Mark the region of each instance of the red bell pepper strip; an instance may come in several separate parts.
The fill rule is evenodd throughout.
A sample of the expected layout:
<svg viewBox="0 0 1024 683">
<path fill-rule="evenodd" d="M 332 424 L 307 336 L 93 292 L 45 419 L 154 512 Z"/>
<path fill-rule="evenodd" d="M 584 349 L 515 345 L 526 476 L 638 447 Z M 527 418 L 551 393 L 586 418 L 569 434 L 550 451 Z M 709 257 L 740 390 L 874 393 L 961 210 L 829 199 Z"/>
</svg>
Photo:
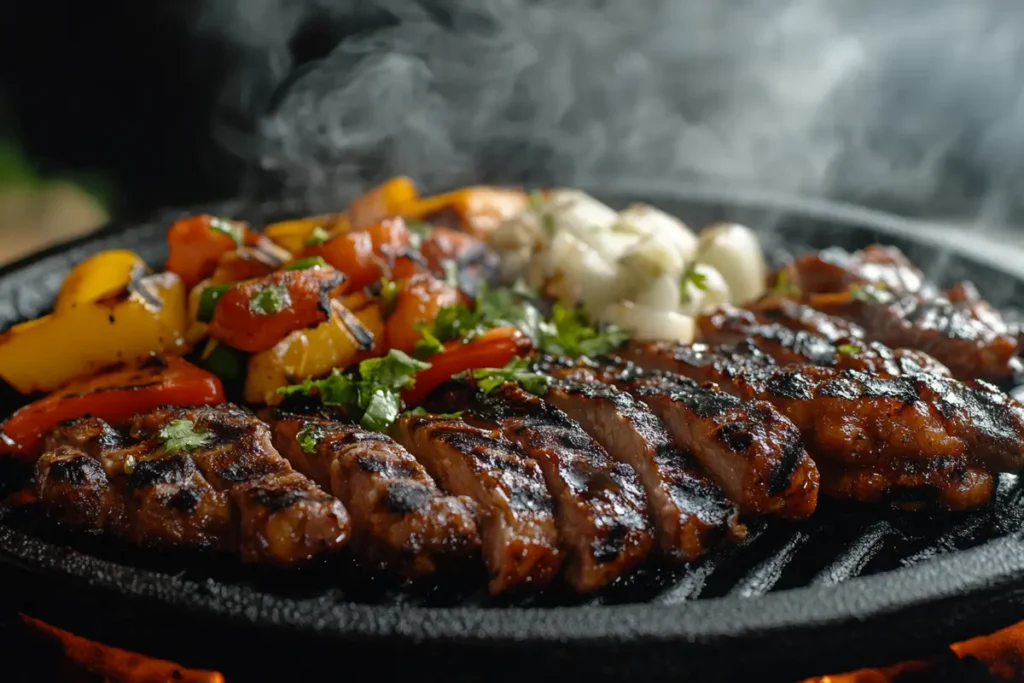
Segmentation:
<svg viewBox="0 0 1024 683">
<path fill-rule="evenodd" d="M 406 405 L 412 407 L 417 405 L 439 386 L 450 380 L 452 376 L 461 372 L 481 368 L 502 368 L 516 357 L 528 354 L 532 349 L 532 341 L 515 327 L 501 327 L 488 330 L 468 343 L 458 340 L 447 343 L 444 350 L 426 359 L 432 366 L 417 373 L 414 386 L 403 393 L 403 399 Z"/>
<path fill-rule="evenodd" d="M 0 425 L 0 453 L 30 460 L 37 458 L 49 432 L 64 421 L 89 415 L 114 423 L 128 419 L 134 415 L 167 405 L 192 406 L 224 403 L 225 399 L 222 383 L 216 376 L 177 357 L 153 356 L 143 361 L 119 366 L 103 373 L 74 380 L 61 389 L 18 410 Z"/>
</svg>

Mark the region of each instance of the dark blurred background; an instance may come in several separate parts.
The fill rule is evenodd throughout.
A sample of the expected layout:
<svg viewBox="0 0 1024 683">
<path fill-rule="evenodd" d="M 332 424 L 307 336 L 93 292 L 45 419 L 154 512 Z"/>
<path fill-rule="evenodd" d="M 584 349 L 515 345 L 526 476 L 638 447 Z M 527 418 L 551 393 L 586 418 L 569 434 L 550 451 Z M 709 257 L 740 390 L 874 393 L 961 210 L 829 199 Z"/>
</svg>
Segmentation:
<svg viewBox="0 0 1024 683">
<path fill-rule="evenodd" d="M 1018 0 L 861 0 L 699 1 L 677 0 L 216 0 L 138 1 L 8 0 L 0 4 L 0 187 L 8 189 L 0 204 L 0 260 L 50 234 L 42 222 L 94 224 L 106 218 L 226 197 L 297 193 L 345 197 L 390 174 L 405 173 L 429 190 L 470 182 L 628 182 L 661 190 L 696 180 L 835 198 L 920 217 L 1014 225 L 1024 213 L 1024 12 Z M 51 209 L 74 194 L 78 215 Z"/>
</svg>

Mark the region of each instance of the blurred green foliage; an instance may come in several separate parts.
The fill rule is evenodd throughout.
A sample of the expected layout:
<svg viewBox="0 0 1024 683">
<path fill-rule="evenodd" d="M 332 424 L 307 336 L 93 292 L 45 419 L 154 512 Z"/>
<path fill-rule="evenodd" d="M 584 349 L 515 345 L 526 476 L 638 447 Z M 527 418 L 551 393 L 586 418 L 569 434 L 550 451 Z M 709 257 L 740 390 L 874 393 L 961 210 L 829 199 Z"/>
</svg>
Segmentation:
<svg viewBox="0 0 1024 683">
<path fill-rule="evenodd" d="M 11 138 L 4 138 L 0 132 L 0 190 L 17 187 L 40 187 L 50 182 L 66 182 L 76 185 L 91 196 L 106 210 L 116 203 L 116 188 L 100 174 L 77 171 L 66 171 L 45 176 L 39 174 L 34 166 L 18 144 Z"/>
</svg>

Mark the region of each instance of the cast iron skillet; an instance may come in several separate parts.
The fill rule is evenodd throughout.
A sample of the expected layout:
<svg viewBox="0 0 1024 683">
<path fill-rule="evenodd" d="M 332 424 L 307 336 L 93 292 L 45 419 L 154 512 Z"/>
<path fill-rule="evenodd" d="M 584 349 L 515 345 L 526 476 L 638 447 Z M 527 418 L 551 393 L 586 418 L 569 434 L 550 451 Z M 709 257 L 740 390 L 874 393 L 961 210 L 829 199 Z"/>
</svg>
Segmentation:
<svg viewBox="0 0 1024 683">
<path fill-rule="evenodd" d="M 184 663 L 262 680 L 323 680 L 327 676 L 413 677 L 417 680 L 471 681 L 584 676 L 605 681 L 639 677 L 656 680 L 783 680 L 930 655 L 955 640 L 990 632 L 1024 618 L 1024 499 L 1013 476 L 1003 477 L 995 510 L 938 521 L 825 504 L 812 522 L 759 530 L 747 547 L 724 553 L 682 573 L 655 568 L 594 600 L 538 600 L 529 605 L 488 603 L 443 587 L 408 594 L 365 583 L 342 590 L 324 583 L 325 573 L 348 571 L 343 567 L 320 568 L 285 579 L 248 573 L 205 560 L 148 557 L 101 541 L 82 542 L 26 524 L 10 513 L 0 521 L 1 596 L 12 606 L 83 635 Z M 735 220 L 763 230 L 768 251 L 787 245 L 859 247 L 877 241 L 898 245 L 942 282 L 971 278 L 994 304 L 1007 307 L 1024 295 L 1024 266 L 980 238 L 954 247 L 944 246 L 927 227 L 850 206 L 697 187 L 675 188 L 672 193 L 619 187 L 591 192 L 614 206 L 644 200 L 680 216 L 698 228 L 713 220 Z M 153 265 L 162 262 L 164 229 L 174 217 L 194 210 L 169 213 L 141 224 L 113 225 L 0 270 L 0 327 L 45 312 L 69 266 L 91 253 L 113 247 L 135 249 Z M 329 210 L 333 207 L 283 203 L 205 207 L 200 210 L 246 218 L 258 226 L 280 217 Z"/>
</svg>

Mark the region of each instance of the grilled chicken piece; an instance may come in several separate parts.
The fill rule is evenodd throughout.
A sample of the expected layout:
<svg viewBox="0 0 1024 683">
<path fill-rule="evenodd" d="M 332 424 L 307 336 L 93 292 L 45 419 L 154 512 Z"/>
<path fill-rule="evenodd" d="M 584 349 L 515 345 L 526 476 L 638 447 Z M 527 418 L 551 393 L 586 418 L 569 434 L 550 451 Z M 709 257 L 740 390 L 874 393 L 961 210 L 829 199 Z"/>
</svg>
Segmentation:
<svg viewBox="0 0 1024 683">
<path fill-rule="evenodd" d="M 802 519 L 813 513 L 817 502 L 818 476 L 815 464 L 804 450 L 795 427 L 768 403 L 742 401 L 713 386 L 702 386 L 677 375 L 646 371 L 637 365 L 618 358 L 604 358 L 599 361 L 545 357 L 537 360 L 536 368 L 557 377 L 584 382 L 597 381 L 614 386 L 648 406 L 665 425 L 676 444 L 693 455 L 707 473 L 740 508 L 741 513 L 776 514 L 787 518 Z M 757 361 L 741 356 L 740 360 L 756 365 Z"/>
<path fill-rule="evenodd" d="M 713 482 L 701 472 L 697 463 L 692 457 L 678 449 L 664 426 L 644 403 L 636 401 L 626 393 L 595 380 L 590 382 L 555 381 L 544 398 L 582 426 L 614 458 L 631 466 L 637 473 L 645 489 L 653 516 L 661 549 L 665 556 L 682 561 L 693 561 L 716 545 L 724 535 L 739 541 L 747 531 L 738 521 L 736 508 Z"/>
<path fill-rule="evenodd" d="M 788 283 L 796 288 L 802 296 L 825 293 L 834 293 L 848 290 L 851 285 L 874 285 L 880 283 L 887 289 L 894 292 L 919 294 L 925 297 L 935 296 L 938 292 L 926 281 L 923 273 L 897 248 L 875 244 L 853 253 L 837 248 L 827 249 L 800 257 L 770 276 L 768 287 L 772 287 L 779 279 L 779 272 L 786 271 Z"/>
<path fill-rule="evenodd" d="M 1018 365 L 1016 357 L 1021 344 L 1020 330 L 1014 325 L 1008 324 L 984 302 L 963 301 L 957 304 L 943 298 L 927 299 L 914 294 L 895 295 L 883 290 L 868 289 L 858 293 L 852 292 L 812 297 L 809 301 L 817 310 L 851 320 L 863 327 L 868 337 L 894 348 L 904 347 L 924 351 L 948 367 L 957 379 L 1007 380 L 1013 377 Z"/>
<path fill-rule="evenodd" d="M 752 313 L 738 309 L 723 309 L 699 318 L 702 340 L 710 345 L 722 346 L 733 345 L 732 353 L 748 355 L 757 360 L 768 358 L 778 365 L 812 365 L 861 371 L 880 377 L 894 377 L 924 373 L 950 377 L 949 369 L 924 352 L 913 349 L 892 349 L 880 343 L 841 337 L 833 339 L 804 329 L 795 330 L 779 323 L 760 322 Z"/>
<path fill-rule="evenodd" d="M 673 372 L 701 381 L 714 381 L 738 397 L 768 400 L 799 427 L 809 450 L 817 459 L 876 469 L 904 460 L 934 462 L 945 459 L 956 459 L 994 471 L 1010 471 L 1024 466 L 1024 407 L 990 384 L 983 382 L 962 383 L 956 380 L 924 374 L 880 379 L 860 372 L 833 368 L 752 366 L 725 357 L 701 345 L 631 344 L 624 355 L 642 367 Z"/>
<path fill-rule="evenodd" d="M 274 442 L 294 466 L 340 499 L 352 515 L 352 546 L 357 555 L 369 565 L 395 570 L 409 578 L 418 578 L 435 573 L 439 568 L 460 566 L 479 560 L 480 541 L 476 524 L 476 507 L 470 498 L 445 495 L 412 455 L 387 435 L 318 417 L 274 412 Z"/>
<path fill-rule="evenodd" d="M 626 464 L 613 462 L 602 447 L 562 411 L 512 384 L 506 384 L 487 395 L 467 385 L 452 387 L 430 396 L 425 406 L 429 410 L 463 410 L 463 420 L 482 428 L 497 430 L 516 443 L 541 467 L 547 486 L 555 501 L 557 525 L 561 542 L 567 553 L 566 579 L 576 591 L 588 592 L 601 588 L 631 570 L 647 556 L 653 543 L 646 501 L 636 472 Z"/>
<path fill-rule="evenodd" d="M 397 441 L 410 451 L 446 491 L 473 499 L 477 503 L 484 558 L 491 576 L 490 591 L 495 594 L 526 585 L 539 589 L 551 583 L 556 576 L 562 560 L 554 516 L 554 503 L 546 488 L 540 467 L 516 445 L 501 436 L 471 426 L 462 421 L 441 416 L 408 415 L 398 419 L 391 430 Z"/>
<path fill-rule="evenodd" d="M 158 410 L 135 418 L 127 438 L 97 418 L 79 419 L 57 429 L 48 440 L 48 450 L 36 464 L 37 492 L 45 507 L 65 522 L 110 531 L 140 545 L 198 547 L 210 547 L 238 553 L 243 562 L 290 567 L 341 547 L 348 540 L 349 522 L 345 507 L 292 468 L 271 446 L 268 427 L 234 406 Z M 176 420 L 187 421 L 197 439 L 190 450 L 170 452 L 159 432 Z"/>
<path fill-rule="evenodd" d="M 905 510 L 933 509 L 937 507 L 952 511 L 965 511 L 984 506 L 992 499 L 995 489 L 995 478 L 983 468 L 967 465 L 963 460 L 941 460 L 934 463 L 922 463 L 918 461 L 904 461 L 896 463 L 894 467 L 862 468 L 839 466 L 823 463 L 821 467 L 822 492 L 831 497 L 869 503 L 887 503 L 891 506 Z"/>
</svg>

